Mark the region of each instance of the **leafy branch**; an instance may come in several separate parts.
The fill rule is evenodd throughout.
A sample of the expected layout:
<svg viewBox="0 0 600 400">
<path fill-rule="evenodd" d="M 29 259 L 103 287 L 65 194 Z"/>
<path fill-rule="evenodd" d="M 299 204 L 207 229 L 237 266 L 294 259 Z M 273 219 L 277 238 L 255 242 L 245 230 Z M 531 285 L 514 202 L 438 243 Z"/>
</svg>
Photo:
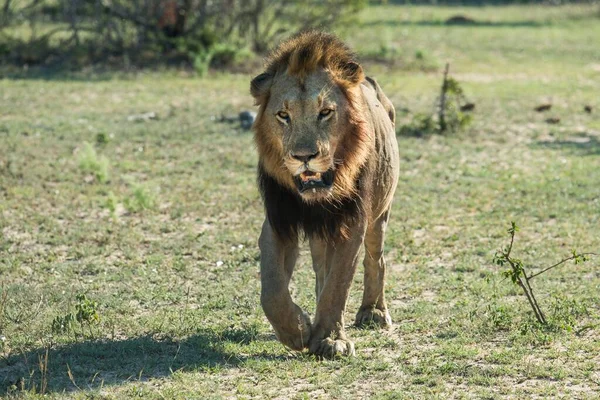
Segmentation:
<svg viewBox="0 0 600 400">
<path fill-rule="evenodd" d="M 512 256 L 512 252 L 516 233 L 519 229 L 515 222 L 511 222 L 511 226 L 507 231 L 510 235 L 510 244 L 506 247 L 496 252 L 494 256 L 494 263 L 502 267 L 509 265 L 510 269 L 503 272 L 504 276 L 511 279 L 513 283 L 518 285 L 523 291 L 531 307 L 538 322 L 543 325 L 547 325 L 547 320 L 535 296 L 531 283 L 532 279 L 569 261 L 574 261 L 575 265 L 588 261 L 590 256 L 598 256 L 598 254 L 589 252 L 585 253 L 578 253 L 573 249 L 571 256 L 565 258 L 554 264 L 535 273 L 528 274 L 522 260 Z"/>
</svg>

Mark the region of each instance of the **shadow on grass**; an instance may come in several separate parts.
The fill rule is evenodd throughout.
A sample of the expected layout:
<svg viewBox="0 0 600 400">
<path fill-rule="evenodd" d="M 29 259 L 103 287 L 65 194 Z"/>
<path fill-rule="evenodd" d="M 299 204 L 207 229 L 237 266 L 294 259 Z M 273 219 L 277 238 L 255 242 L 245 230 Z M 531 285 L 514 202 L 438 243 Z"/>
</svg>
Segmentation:
<svg viewBox="0 0 600 400">
<path fill-rule="evenodd" d="M 539 27 L 548 26 L 551 22 L 545 22 L 529 20 L 521 21 L 483 21 L 473 20 L 462 22 L 449 22 L 442 20 L 428 20 L 412 21 L 400 20 L 396 21 L 390 20 L 380 20 L 368 22 L 363 24 L 365 27 L 386 26 L 392 27 L 405 26 L 445 27 L 489 27 L 493 28 L 500 27 L 510 28 L 527 27 Z"/>
<path fill-rule="evenodd" d="M 539 141 L 531 145 L 534 148 L 541 148 L 559 150 L 570 152 L 576 155 L 586 156 L 591 155 L 600 155 L 600 140 L 597 136 L 593 136 L 589 134 L 581 134 L 563 140 L 547 141 Z"/>
<path fill-rule="evenodd" d="M 105 386 L 118 385 L 131 381 L 143 380 L 170 376 L 176 371 L 191 371 L 235 367 L 248 361 L 286 360 L 287 356 L 262 353 L 256 354 L 239 354 L 233 350 L 236 344 L 248 344 L 252 341 L 267 341 L 268 337 L 254 339 L 241 338 L 236 335 L 218 335 L 213 332 L 201 332 L 180 341 L 169 339 L 160 340 L 149 336 L 144 336 L 122 340 L 85 341 L 52 348 L 48 351 L 48 357 L 46 379 L 47 385 L 45 393 L 98 389 Z M 46 349 L 40 348 L 34 350 L 0 359 L 0 396 L 21 390 L 34 390 L 39 393 L 44 380 L 40 368 L 40 360 L 45 359 Z"/>
</svg>

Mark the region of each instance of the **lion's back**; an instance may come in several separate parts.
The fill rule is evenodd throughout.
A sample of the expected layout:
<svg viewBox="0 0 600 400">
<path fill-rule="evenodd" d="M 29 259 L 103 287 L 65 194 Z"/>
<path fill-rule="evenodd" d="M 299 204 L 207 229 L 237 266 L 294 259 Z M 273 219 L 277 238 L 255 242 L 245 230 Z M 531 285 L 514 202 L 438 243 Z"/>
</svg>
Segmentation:
<svg viewBox="0 0 600 400">
<path fill-rule="evenodd" d="M 393 199 L 399 176 L 399 151 L 395 131 L 395 110 L 393 105 L 377 82 L 373 78 L 367 77 L 362 87 L 363 94 L 368 110 L 368 114 L 375 138 L 374 154 L 372 155 L 375 168 L 372 203 L 373 210 L 372 218 L 376 218 L 383 212 L 388 209 Z"/>
</svg>

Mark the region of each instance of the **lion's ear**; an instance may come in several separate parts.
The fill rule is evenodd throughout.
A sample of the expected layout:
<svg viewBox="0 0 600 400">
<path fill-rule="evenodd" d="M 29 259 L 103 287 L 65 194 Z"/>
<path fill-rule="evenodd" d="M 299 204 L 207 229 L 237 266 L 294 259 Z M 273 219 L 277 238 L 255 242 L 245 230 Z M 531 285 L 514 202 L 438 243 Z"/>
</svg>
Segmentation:
<svg viewBox="0 0 600 400">
<path fill-rule="evenodd" d="M 260 105 L 265 97 L 268 93 L 271 85 L 273 76 L 266 72 L 257 76 L 251 81 L 250 90 L 251 94 L 255 99 L 257 104 Z"/>
<path fill-rule="evenodd" d="M 350 61 L 343 65 L 342 70 L 342 75 L 343 79 L 353 84 L 358 84 L 364 80 L 365 76 L 362 67 L 357 62 Z"/>
</svg>

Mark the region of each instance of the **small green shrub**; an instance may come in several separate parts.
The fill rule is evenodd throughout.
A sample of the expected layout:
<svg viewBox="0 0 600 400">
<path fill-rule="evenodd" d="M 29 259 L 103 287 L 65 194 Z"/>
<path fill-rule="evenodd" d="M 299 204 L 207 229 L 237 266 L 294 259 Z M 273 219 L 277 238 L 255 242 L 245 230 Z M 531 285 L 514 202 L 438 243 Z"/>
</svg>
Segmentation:
<svg viewBox="0 0 600 400">
<path fill-rule="evenodd" d="M 405 124 L 399 126 L 398 134 L 402 136 L 406 136 L 421 137 L 428 136 L 437 132 L 439 127 L 434 118 L 431 114 L 418 113 L 413 116 L 412 120 Z"/>
<path fill-rule="evenodd" d="M 104 132 L 103 132 L 96 134 L 96 144 L 99 145 L 103 145 L 107 144 L 110 140 L 110 139 L 109 135 Z"/>
<path fill-rule="evenodd" d="M 557 295 L 552 297 L 552 300 L 549 308 L 550 312 L 548 318 L 549 324 L 559 330 L 572 331 L 577 324 L 579 318 L 589 314 L 589 312 L 585 304 L 576 300 L 563 295 Z"/>
<path fill-rule="evenodd" d="M 467 127 L 472 121 L 472 115 L 462 111 L 463 105 L 467 103 L 462 86 L 460 84 L 457 80 L 451 77 L 446 77 L 442 91 L 439 107 L 440 107 L 438 122 L 440 132 L 457 132 Z"/>
<path fill-rule="evenodd" d="M 215 68 L 228 68 L 239 64 L 250 59 L 255 55 L 247 48 L 227 43 L 221 43 L 214 46 L 212 50 L 212 57 L 210 65 Z"/>
<path fill-rule="evenodd" d="M 75 317 L 71 312 L 63 316 L 56 316 L 52 322 L 51 328 L 52 332 L 56 334 L 67 333 L 71 332 L 73 328 L 75 321 Z"/>
<path fill-rule="evenodd" d="M 70 312 L 62 316 L 55 317 L 51 326 L 52 332 L 56 334 L 60 334 L 73 332 L 76 321 L 80 325 L 83 333 L 83 327 L 86 326 L 90 327 L 94 324 L 99 322 L 100 319 L 98 311 L 99 306 L 97 302 L 88 298 L 85 294 L 77 294 L 76 297 L 75 312 Z"/>
<path fill-rule="evenodd" d="M 126 209 L 130 212 L 135 213 L 145 210 L 154 209 L 156 206 L 156 197 L 154 192 L 150 190 L 146 187 L 138 184 L 134 184 L 132 190 L 131 194 L 124 200 L 124 205 Z"/>
<path fill-rule="evenodd" d="M 227 43 L 219 43 L 209 48 L 200 47 L 193 51 L 188 51 L 193 62 L 194 69 L 199 76 L 204 76 L 207 74 L 210 67 L 220 69 L 233 67 L 253 57 L 253 53 L 246 48 L 241 48 L 233 44 Z"/>
<path fill-rule="evenodd" d="M 104 183 L 108 182 L 110 176 L 109 171 L 109 161 L 107 157 L 98 154 L 95 148 L 89 143 L 85 142 L 79 156 L 79 168 L 85 173 L 92 174 L 98 183 Z"/>
<path fill-rule="evenodd" d="M 115 194 L 111 191 L 110 191 L 107 196 L 107 198 L 105 203 L 105 207 L 109 210 L 110 214 L 113 218 L 116 218 L 116 211 L 118 203 L 118 199 Z"/>
<path fill-rule="evenodd" d="M 76 314 L 75 319 L 81 324 L 91 324 L 99 321 L 98 307 L 98 303 L 90 299 L 84 294 L 78 294 L 76 297 L 77 303 L 75 307 L 76 309 Z"/>
<path fill-rule="evenodd" d="M 512 324 L 513 320 L 513 316 L 511 312 L 510 308 L 504 305 L 495 304 L 491 304 L 486 307 L 486 313 L 492 326 L 496 330 L 509 330 Z"/>
<path fill-rule="evenodd" d="M 466 129 L 472 122 L 472 116 L 470 113 L 476 106 L 472 103 L 468 103 L 464 94 L 463 88 L 457 80 L 448 76 L 448 72 L 449 66 L 447 65 L 445 70 L 441 93 L 436 100 L 436 111 L 431 113 L 420 113 L 414 114 L 412 120 L 403 125 L 399 124 L 398 135 L 421 137 L 437 134 L 455 133 Z M 415 56 L 418 59 L 424 57 L 423 52 L 417 52 Z"/>
<path fill-rule="evenodd" d="M 210 64 L 212 57 L 212 52 L 209 50 L 202 50 L 198 52 L 193 56 L 193 66 L 196 73 L 201 77 L 205 76 L 208 72 Z"/>
</svg>

